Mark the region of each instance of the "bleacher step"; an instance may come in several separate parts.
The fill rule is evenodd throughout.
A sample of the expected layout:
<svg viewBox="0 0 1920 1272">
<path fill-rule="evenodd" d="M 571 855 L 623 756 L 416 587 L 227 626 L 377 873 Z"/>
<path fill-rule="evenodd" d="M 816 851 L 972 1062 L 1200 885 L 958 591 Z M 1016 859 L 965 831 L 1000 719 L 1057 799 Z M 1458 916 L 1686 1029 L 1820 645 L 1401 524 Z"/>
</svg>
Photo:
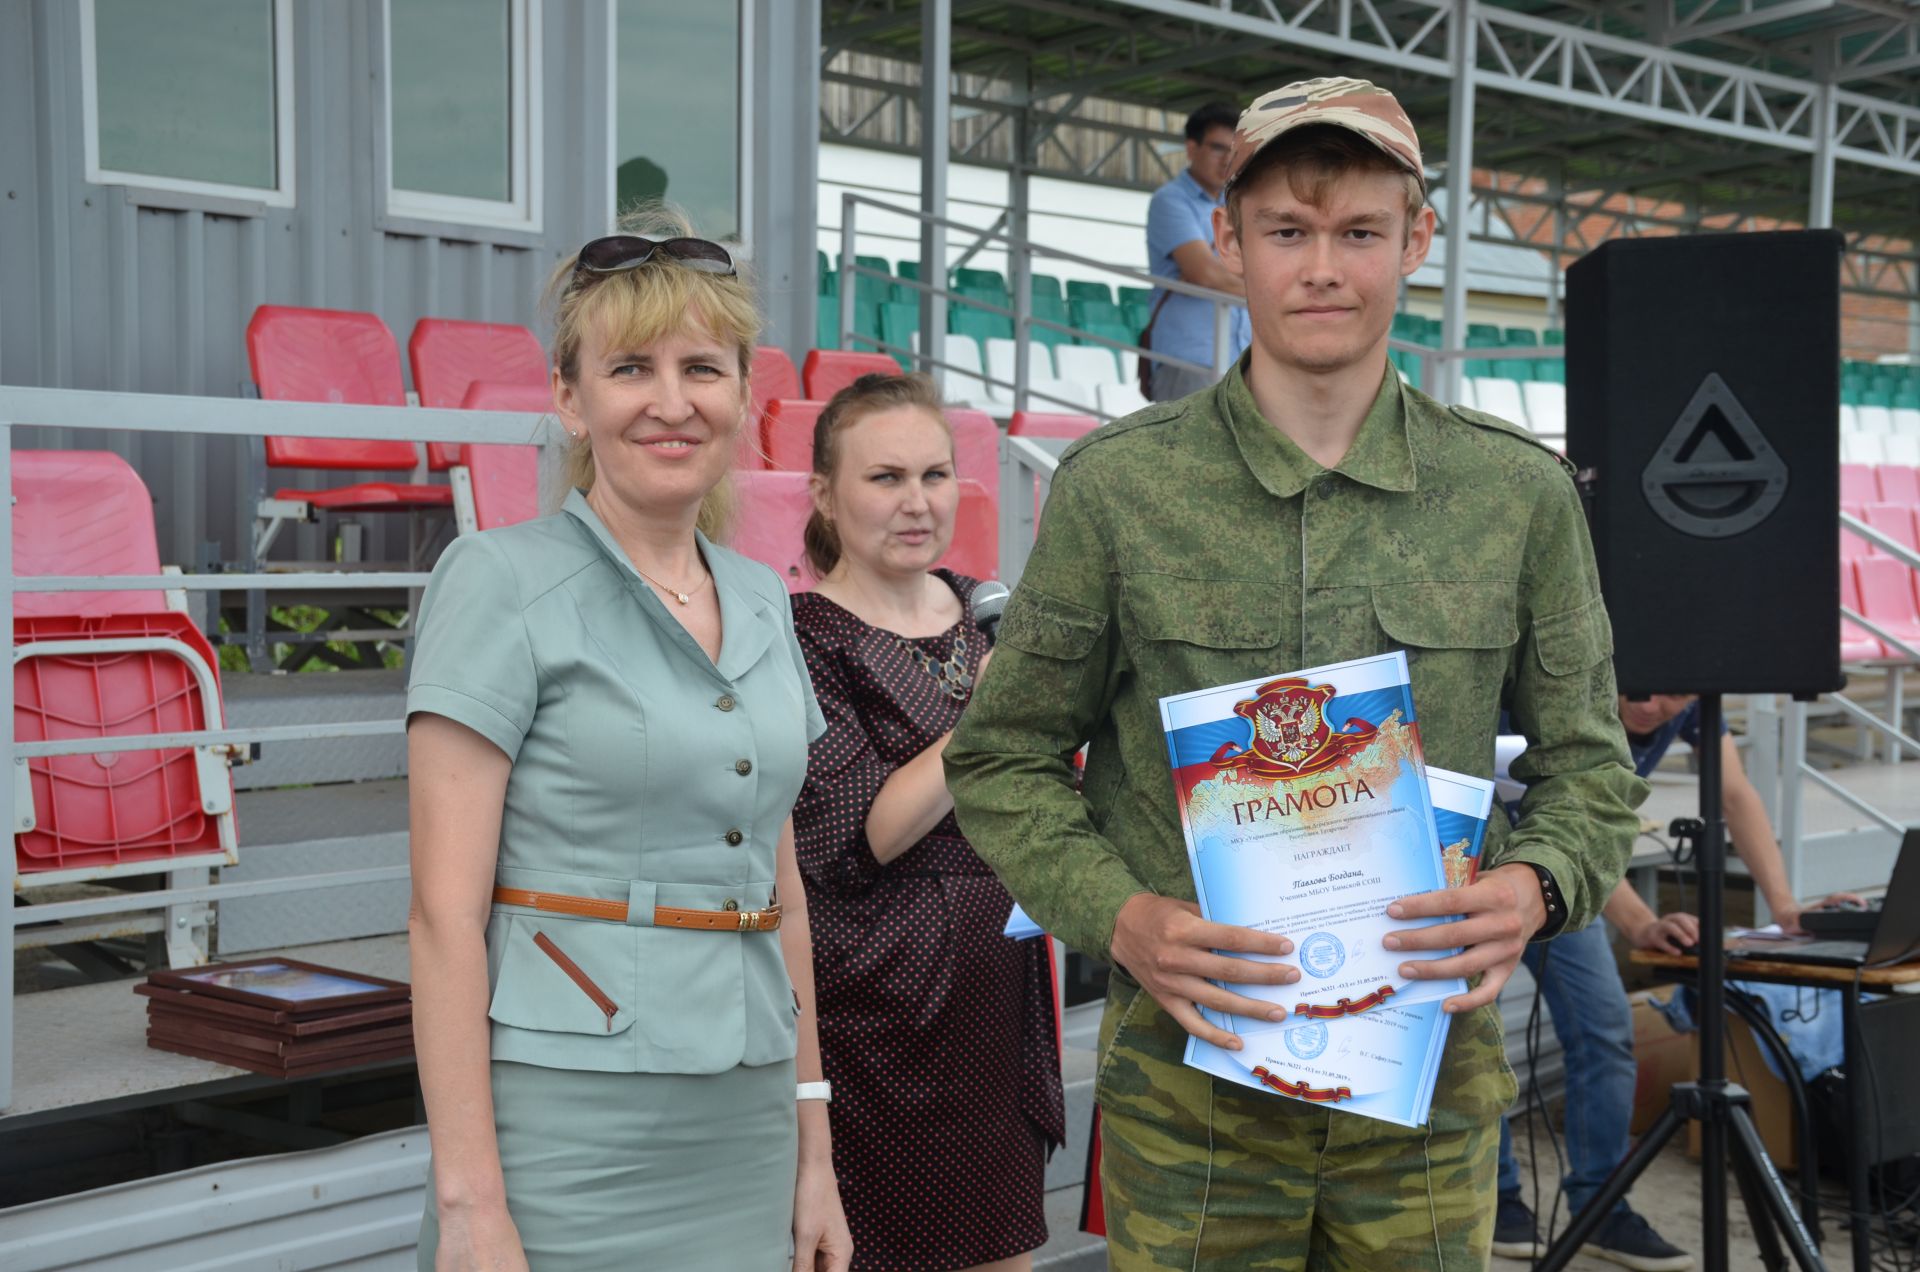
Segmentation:
<svg viewBox="0 0 1920 1272">
<path fill-rule="evenodd" d="M 391 866 L 404 866 L 408 859 L 407 789 L 404 777 L 382 780 L 240 793 L 235 804 L 241 844 L 239 864 L 222 870 L 224 883 Z M 405 930 L 410 884 L 404 879 L 227 899 L 220 903 L 216 943 L 219 955 L 230 956 L 266 949 L 395 933 Z"/>
<path fill-rule="evenodd" d="M 223 672 L 221 688 L 230 726 L 247 727 L 375 720 L 401 721 L 404 713 L 405 671 L 385 670 L 285 675 Z M 406 775 L 406 747 L 403 733 L 389 735 L 275 743 L 263 747 L 259 760 L 233 769 L 236 790 L 245 791 L 308 784 L 372 781 Z"/>
</svg>

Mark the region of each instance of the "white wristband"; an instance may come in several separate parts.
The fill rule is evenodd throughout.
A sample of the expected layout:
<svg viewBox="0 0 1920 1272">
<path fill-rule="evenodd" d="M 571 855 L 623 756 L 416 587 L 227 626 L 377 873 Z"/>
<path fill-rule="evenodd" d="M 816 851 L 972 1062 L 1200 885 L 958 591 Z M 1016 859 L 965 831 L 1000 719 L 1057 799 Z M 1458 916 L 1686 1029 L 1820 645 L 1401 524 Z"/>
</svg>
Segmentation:
<svg viewBox="0 0 1920 1272">
<path fill-rule="evenodd" d="M 796 1089 L 796 1100 L 817 1100 L 830 1103 L 831 1099 L 831 1084 L 826 1081 L 798 1083 Z"/>
</svg>

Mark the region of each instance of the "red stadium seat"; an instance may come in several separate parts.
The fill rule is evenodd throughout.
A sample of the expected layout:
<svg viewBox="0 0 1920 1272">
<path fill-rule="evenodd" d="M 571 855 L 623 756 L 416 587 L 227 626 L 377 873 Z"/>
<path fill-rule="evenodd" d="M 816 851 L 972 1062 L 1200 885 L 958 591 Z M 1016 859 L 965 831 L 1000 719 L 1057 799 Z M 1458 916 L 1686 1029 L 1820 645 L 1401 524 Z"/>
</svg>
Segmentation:
<svg viewBox="0 0 1920 1272">
<path fill-rule="evenodd" d="M 1902 562 L 1887 556 L 1870 556 L 1851 563 L 1857 577 L 1861 604 L 1860 613 L 1909 645 L 1920 646 L 1920 601 L 1916 600 L 1914 571 Z"/>
<path fill-rule="evenodd" d="M 1843 463 L 1841 467 L 1840 496 L 1842 504 L 1857 504 L 1862 505 L 1882 499 L 1877 480 L 1875 467 L 1867 464 Z"/>
<path fill-rule="evenodd" d="M 769 402 L 766 415 L 761 423 L 761 444 L 768 470 L 807 473 L 811 471 L 813 435 L 816 421 L 827 404 L 823 401 L 788 399 L 776 399 Z"/>
<path fill-rule="evenodd" d="M 167 610 L 163 592 L 17 593 L 15 599 L 14 731 L 17 741 L 67 740 L 223 727 L 217 658 L 189 615 Z M 231 779 L 223 759 L 211 752 L 174 748 L 53 757 L 26 761 L 32 807 L 17 809 L 16 870 L 42 884 L 232 863 L 237 842 Z M 150 493 L 125 460 L 106 452 L 16 451 L 12 469 L 14 566 L 18 575 L 160 574 Z M 88 646 L 117 641 L 111 652 L 89 652 Z"/>
<path fill-rule="evenodd" d="M 998 540 L 999 522 L 997 502 L 981 484 L 964 476 L 959 483 L 961 494 L 952 544 L 938 564 L 961 574 L 980 579 L 996 579 L 999 574 Z"/>
<path fill-rule="evenodd" d="M 1868 541 L 1842 524 L 1840 531 L 1840 552 L 1842 563 L 1870 554 L 1871 546 Z M 1843 503 L 1841 512 L 1858 520 L 1863 518 L 1864 510 L 1859 504 Z"/>
<path fill-rule="evenodd" d="M 1007 435 L 1072 441 L 1099 427 L 1099 420 L 1090 416 L 1076 414 L 1017 411 L 1011 417 Z"/>
<path fill-rule="evenodd" d="M 900 364 L 886 354 L 839 350 L 815 349 L 809 352 L 804 363 L 804 386 L 807 399 L 824 402 L 863 375 L 874 374 L 897 376 L 901 374 Z"/>
<path fill-rule="evenodd" d="M 397 348 L 390 331 L 376 315 L 358 312 L 260 305 L 247 326 L 246 341 L 252 375 L 263 400 L 404 406 L 406 401 Z M 264 440 L 268 468 L 308 468 L 341 471 L 412 471 L 420 457 L 413 443 L 404 441 L 269 437 Z M 451 492 L 448 487 L 383 482 L 315 492 L 292 489 L 277 491 L 273 498 L 341 511 L 368 510 L 410 510 L 451 506 Z"/>
<path fill-rule="evenodd" d="M 1903 504 L 1873 503 L 1865 507 L 1862 520 L 1888 537 L 1900 542 L 1910 549 L 1920 551 L 1920 533 L 1916 533 L 1916 509 Z M 1878 554 L 1877 547 L 1872 550 Z"/>
<path fill-rule="evenodd" d="M 1860 662 L 1884 657 L 1886 653 L 1883 643 L 1852 621 L 1842 618 L 1841 656 L 1842 662 Z M 1841 570 L 1841 606 L 1856 613 L 1862 613 L 1858 578 L 1851 562 L 1843 562 Z"/>
<path fill-rule="evenodd" d="M 741 433 L 735 459 L 736 470 L 754 471 L 770 467 L 760 448 L 763 421 L 768 407 L 776 399 L 799 399 L 803 397 L 799 373 L 785 351 L 775 346 L 759 346 L 755 351 L 752 364 L 750 384 L 753 404 L 749 427 Z"/>
<path fill-rule="evenodd" d="M 1920 469 L 1902 465 L 1881 465 L 1873 470 L 1877 479 L 1878 489 L 1877 499 L 1882 502 L 1903 504 L 1909 507 L 1920 508 Z M 1873 498 L 1862 502 L 1874 502 Z"/>
<path fill-rule="evenodd" d="M 460 466 L 471 486 L 474 529 L 483 531 L 534 519 L 539 515 L 538 451 L 532 446 L 474 444 L 464 447 L 464 463 Z"/>
<path fill-rule="evenodd" d="M 12 453 L 13 565 L 17 576 L 92 574 L 158 575 L 161 571 L 150 493 L 133 468 L 115 453 L 99 451 L 20 450 Z M 153 591 L 15 593 L 15 619 L 53 615 L 90 616 L 118 613 L 161 613 L 167 610 L 164 593 Z"/>
<path fill-rule="evenodd" d="M 548 356 L 533 333 L 523 326 L 425 317 L 416 323 L 408 343 L 408 356 L 420 405 L 431 409 L 463 407 L 471 384 L 481 380 L 516 386 L 535 386 L 547 391 L 550 382 Z M 460 462 L 458 444 L 427 443 L 427 458 L 430 471 L 444 471 Z M 489 408 L 494 409 L 550 409 L 550 405 L 538 407 Z"/>
<path fill-rule="evenodd" d="M 956 473 L 961 479 L 977 481 L 997 509 L 1000 480 L 999 452 L 1000 430 L 991 417 L 982 411 L 965 408 L 948 408 L 945 413 L 954 435 Z"/>
<path fill-rule="evenodd" d="M 783 578 L 790 593 L 805 591 L 816 581 L 805 563 L 803 531 L 812 509 L 807 473 L 790 471 L 746 471 L 733 474 L 738 502 L 728 545 L 743 555 L 772 567 Z"/>
</svg>

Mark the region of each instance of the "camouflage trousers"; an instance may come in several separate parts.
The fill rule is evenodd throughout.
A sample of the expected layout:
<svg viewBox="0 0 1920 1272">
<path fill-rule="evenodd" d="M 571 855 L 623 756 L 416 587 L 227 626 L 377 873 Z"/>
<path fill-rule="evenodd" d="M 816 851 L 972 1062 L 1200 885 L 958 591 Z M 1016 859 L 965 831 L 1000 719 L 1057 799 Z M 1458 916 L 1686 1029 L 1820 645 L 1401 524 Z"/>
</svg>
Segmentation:
<svg viewBox="0 0 1920 1272">
<path fill-rule="evenodd" d="M 1166 1269 L 1461 1270 L 1484 1268 L 1490 1259 L 1500 1116 L 1517 1093 L 1496 1008 L 1483 1008 L 1453 1022 L 1427 1128 L 1413 1129 L 1252 1092 L 1184 1066 L 1185 1031 L 1132 981 L 1115 970 L 1102 1023 L 1095 1094 L 1102 1111 L 1101 1167 L 1111 1269 L 1120 1272 Z"/>
</svg>

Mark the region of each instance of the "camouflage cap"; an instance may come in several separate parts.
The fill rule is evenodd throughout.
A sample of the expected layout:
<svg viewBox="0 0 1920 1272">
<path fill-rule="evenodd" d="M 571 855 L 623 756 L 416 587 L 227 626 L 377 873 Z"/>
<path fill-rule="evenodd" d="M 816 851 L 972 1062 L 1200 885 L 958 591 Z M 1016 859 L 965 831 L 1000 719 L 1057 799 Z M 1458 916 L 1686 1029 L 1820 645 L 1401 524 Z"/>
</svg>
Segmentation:
<svg viewBox="0 0 1920 1272">
<path fill-rule="evenodd" d="M 1263 147 L 1294 128 L 1317 124 L 1348 128 L 1374 144 L 1417 179 L 1424 195 L 1427 189 L 1418 138 L 1409 118 L 1393 94 L 1365 80 L 1338 77 L 1313 79 L 1287 85 L 1256 100 L 1240 117 L 1226 182 L 1229 187 Z"/>
</svg>

